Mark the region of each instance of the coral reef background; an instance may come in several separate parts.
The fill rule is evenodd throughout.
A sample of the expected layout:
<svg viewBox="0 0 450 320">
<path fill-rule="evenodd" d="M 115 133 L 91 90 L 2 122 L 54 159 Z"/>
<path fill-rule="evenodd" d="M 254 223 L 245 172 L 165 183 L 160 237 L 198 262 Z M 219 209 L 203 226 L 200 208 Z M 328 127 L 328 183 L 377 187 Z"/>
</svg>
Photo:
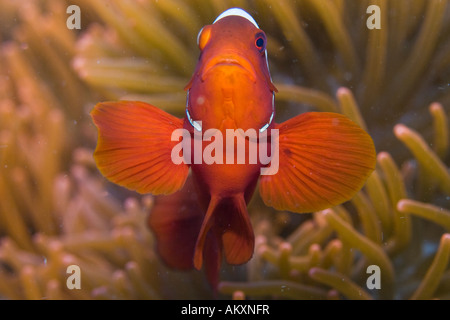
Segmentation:
<svg viewBox="0 0 450 320">
<path fill-rule="evenodd" d="M 450 2 L 446 0 L 279 0 L 275 1 L 215 0 L 157 0 L 31 1 L 0 0 L 0 297 L 8 299 L 115 299 L 214 298 L 201 272 L 177 272 L 166 268 L 155 255 L 153 238 L 145 224 L 153 199 L 152 195 L 141 196 L 109 183 L 96 170 L 92 155 L 96 140 L 96 131 L 88 114 L 95 103 L 106 100 L 131 99 L 146 101 L 181 117 L 184 111 L 185 95 L 183 88 L 190 78 L 198 56 L 195 37 L 202 26 L 211 23 L 220 12 L 232 6 L 242 7 L 252 15 L 268 36 L 269 63 L 274 81 L 279 90 L 276 99 L 278 121 L 309 110 L 341 112 L 356 121 L 373 136 L 378 152 L 377 168 L 362 191 L 349 203 L 322 211 L 303 215 L 276 211 L 263 205 L 256 195 L 249 208 L 257 239 L 256 251 L 252 260 L 245 266 L 223 268 L 219 294 L 226 298 L 357 299 L 409 299 L 450 298 L 450 175 L 449 170 L 450 156 L 448 120 L 450 105 Z M 72 3 L 81 8 L 81 30 L 69 30 L 66 26 L 67 8 Z M 374 4 L 380 6 L 381 30 L 366 28 L 367 7 Z M 81 289 L 67 289 L 67 266 L 77 264 L 81 271 Z M 367 282 L 369 265 L 377 265 L 381 273 L 381 289 L 371 289 Z"/>
</svg>

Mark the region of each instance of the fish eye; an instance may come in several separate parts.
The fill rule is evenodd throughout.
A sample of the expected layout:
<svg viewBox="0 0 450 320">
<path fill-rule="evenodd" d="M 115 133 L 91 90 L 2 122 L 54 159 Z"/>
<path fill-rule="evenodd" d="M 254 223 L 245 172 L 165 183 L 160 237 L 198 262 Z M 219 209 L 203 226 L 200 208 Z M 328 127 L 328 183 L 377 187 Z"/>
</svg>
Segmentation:
<svg viewBox="0 0 450 320">
<path fill-rule="evenodd" d="M 203 50 L 206 45 L 208 42 L 211 36 L 211 26 L 209 25 L 205 26 L 199 31 L 197 38 L 197 43 L 200 50 Z"/>
<path fill-rule="evenodd" d="M 255 45 L 258 50 L 258 51 L 262 53 L 265 49 L 266 45 L 266 39 L 263 33 L 258 33 L 255 38 Z"/>
</svg>

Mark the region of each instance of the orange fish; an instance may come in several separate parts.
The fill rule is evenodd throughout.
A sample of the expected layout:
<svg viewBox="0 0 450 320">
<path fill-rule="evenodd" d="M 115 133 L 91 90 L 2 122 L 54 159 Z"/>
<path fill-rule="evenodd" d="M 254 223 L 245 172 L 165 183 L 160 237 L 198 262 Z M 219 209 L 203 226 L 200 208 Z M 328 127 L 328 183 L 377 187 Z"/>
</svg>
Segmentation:
<svg viewBox="0 0 450 320">
<path fill-rule="evenodd" d="M 375 148 L 369 135 L 352 121 L 340 114 L 319 112 L 305 113 L 279 124 L 275 123 L 274 95 L 278 91 L 272 82 L 267 59 L 266 36 L 251 16 L 241 9 L 233 8 L 224 12 L 210 25 L 205 26 L 199 33 L 197 40 L 201 53 L 194 74 L 186 87 L 187 97 L 184 120 L 177 118 L 147 103 L 132 101 L 106 102 L 97 104 L 91 113 L 98 130 L 98 142 L 94 157 L 100 172 L 110 181 L 140 193 L 169 196 L 157 197 L 149 219 L 149 225 L 156 237 L 158 252 L 168 266 L 180 269 L 201 268 L 204 263 L 208 281 L 216 287 L 223 255 L 228 264 L 244 264 L 251 258 L 254 250 L 254 234 L 246 207 L 259 181 L 259 191 L 264 203 L 277 209 L 301 213 L 321 210 L 348 201 L 360 190 L 375 166 Z M 189 167 L 192 172 L 188 179 Z"/>
</svg>

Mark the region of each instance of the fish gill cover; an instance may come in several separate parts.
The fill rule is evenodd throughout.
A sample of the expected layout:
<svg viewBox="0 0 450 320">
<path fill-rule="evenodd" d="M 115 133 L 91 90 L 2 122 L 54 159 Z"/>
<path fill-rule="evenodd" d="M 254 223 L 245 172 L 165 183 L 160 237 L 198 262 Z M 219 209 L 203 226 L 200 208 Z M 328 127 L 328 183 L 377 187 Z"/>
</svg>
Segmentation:
<svg viewBox="0 0 450 320">
<path fill-rule="evenodd" d="M 278 122 L 307 111 L 339 112 L 349 117 L 370 133 L 378 150 L 377 167 L 362 190 L 349 203 L 306 215 L 282 212 L 266 207 L 257 196 L 248 207 L 257 242 L 253 258 L 244 266 L 223 268 L 218 294 L 227 298 L 354 299 L 448 299 L 450 295 L 450 272 L 448 265 L 450 250 L 450 191 L 448 118 L 450 103 L 450 2 L 445 0 L 297 1 L 117 1 L 76 1 L 82 15 L 80 29 L 69 29 L 67 25 L 69 1 L 22 1 L 2 0 L 0 7 L 0 297 L 10 299 L 117 299 L 214 298 L 202 272 L 174 272 L 160 261 L 154 249 L 155 239 L 146 226 L 146 219 L 155 199 L 151 195 L 140 196 L 107 182 L 97 170 L 92 157 L 97 135 L 88 113 L 98 101 L 124 99 L 150 102 L 179 117 L 184 113 L 186 94 L 183 89 L 193 72 L 198 55 L 196 39 L 199 30 L 229 7 L 241 7 L 251 14 L 268 36 L 267 49 L 273 80 L 279 91 L 276 97 Z M 82 277 L 81 289 L 70 288 L 68 266 L 79 266 Z M 380 29 L 369 29 L 365 23 L 372 13 L 366 9 L 373 4 L 379 7 Z M 378 271 L 381 283 L 370 282 Z"/>
</svg>

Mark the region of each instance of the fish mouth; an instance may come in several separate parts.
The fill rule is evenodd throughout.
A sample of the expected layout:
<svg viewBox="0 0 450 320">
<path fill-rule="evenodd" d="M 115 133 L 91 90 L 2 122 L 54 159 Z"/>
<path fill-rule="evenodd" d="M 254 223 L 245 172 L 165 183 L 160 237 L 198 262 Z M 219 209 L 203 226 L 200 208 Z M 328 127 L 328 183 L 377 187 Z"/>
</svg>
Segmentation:
<svg viewBox="0 0 450 320">
<path fill-rule="evenodd" d="M 224 55 L 220 55 L 212 58 L 207 61 L 201 73 L 201 77 L 203 81 L 209 72 L 215 68 L 221 66 L 239 67 L 244 70 L 251 80 L 251 81 L 256 82 L 256 72 L 252 64 L 245 58 L 241 56 L 234 54 L 228 54 Z"/>
</svg>

